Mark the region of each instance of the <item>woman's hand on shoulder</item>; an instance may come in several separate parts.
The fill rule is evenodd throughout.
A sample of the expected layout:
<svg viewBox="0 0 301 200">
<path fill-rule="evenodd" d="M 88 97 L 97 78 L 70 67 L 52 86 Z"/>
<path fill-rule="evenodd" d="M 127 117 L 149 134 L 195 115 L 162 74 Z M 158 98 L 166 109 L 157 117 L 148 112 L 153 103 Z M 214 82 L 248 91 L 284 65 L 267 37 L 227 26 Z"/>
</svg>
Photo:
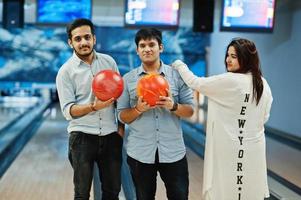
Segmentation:
<svg viewBox="0 0 301 200">
<path fill-rule="evenodd" d="M 183 62 L 180 60 L 175 60 L 171 65 L 174 69 L 179 70 L 180 68 L 187 67 L 187 65 Z"/>
</svg>

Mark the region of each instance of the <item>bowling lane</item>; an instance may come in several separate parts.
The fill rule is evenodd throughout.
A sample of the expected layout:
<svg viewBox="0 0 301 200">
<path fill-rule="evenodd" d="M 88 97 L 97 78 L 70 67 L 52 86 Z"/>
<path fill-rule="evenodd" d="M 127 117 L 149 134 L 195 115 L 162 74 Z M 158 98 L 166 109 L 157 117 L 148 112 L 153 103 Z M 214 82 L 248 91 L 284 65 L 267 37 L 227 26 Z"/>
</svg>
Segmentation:
<svg viewBox="0 0 301 200">
<path fill-rule="evenodd" d="M 268 137 L 266 138 L 267 144 L 267 161 L 268 169 L 272 171 L 283 178 L 292 183 L 300 188 L 301 188 L 301 176 L 300 172 L 301 166 L 301 161 L 300 157 L 301 155 L 301 151 L 295 148 L 293 148 L 274 139 Z"/>
<path fill-rule="evenodd" d="M 72 199 L 73 188 L 72 181 L 72 170 L 67 158 L 67 140 L 68 136 L 66 132 L 67 123 L 58 112 L 57 106 L 48 110 L 49 116 L 42 124 L 35 135 L 24 148 L 0 180 L 0 195 L 1 199 L 14 200 L 12 199 L 35 200 L 39 200 Z"/>
<path fill-rule="evenodd" d="M 13 123 L 23 115 L 36 104 L 39 100 L 37 97 L 15 97 L 8 96 L 4 97 L 0 97 L 0 114 L 1 112 L 0 119 L 0 132 Z"/>
</svg>

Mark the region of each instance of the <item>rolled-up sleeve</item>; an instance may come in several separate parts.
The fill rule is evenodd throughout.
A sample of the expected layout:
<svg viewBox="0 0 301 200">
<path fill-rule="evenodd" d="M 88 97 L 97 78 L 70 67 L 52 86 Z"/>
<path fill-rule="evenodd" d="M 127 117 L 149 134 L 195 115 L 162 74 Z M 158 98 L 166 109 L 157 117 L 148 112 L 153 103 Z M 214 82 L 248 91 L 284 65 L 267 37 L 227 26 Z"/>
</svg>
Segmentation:
<svg viewBox="0 0 301 200">
<path fill-rule="evenodd" d="M 265 112 L 264 117 L 264 122 L 265 124 L 268 120 L 270 116 L 270 113 L 273 100 L 272 94 L 270 88 L 266 83 L 265 86 L 266 88 L 267 86 L 267 96 L 268 100 L 267 100 Z"/>
<path fill-rule="evenodd" d="M 193 104 L 193 93 L 192 89 L 189 88 L 179 76 L 179 85 L 180 83 L 179 92 L 179 103 L 184 104 L 194 105 Z"/>
<path fill-rule="evenodd" d="M 71 106 L 75 104 L 75 100 L 74 89 L 72 83 L 72 82 L 66 71 L 59 71 L 59 72 L 56 78 L 56 85 L 60 102 L 61 111 L 62 111 L 64 117 L 68 120 L 72 120 L 73 118 L 70 113 Z"/>
</svg>

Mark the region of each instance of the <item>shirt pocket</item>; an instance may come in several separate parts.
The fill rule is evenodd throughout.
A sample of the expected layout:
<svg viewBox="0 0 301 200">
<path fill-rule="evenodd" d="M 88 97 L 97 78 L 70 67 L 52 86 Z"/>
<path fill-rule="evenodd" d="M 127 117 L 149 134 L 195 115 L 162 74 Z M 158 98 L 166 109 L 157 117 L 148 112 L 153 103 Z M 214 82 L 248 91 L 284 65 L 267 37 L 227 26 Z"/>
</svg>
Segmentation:
<svg viewBox="0 0 301 200">
<path fill-rule="evenodd" d="M 76 83 L 76 97 L 77 99 L 82 98 L 87 98 L 91 93 L 92 95 L 92 82 L 91 80 L 87 80 L 85 81 L 80 81 Z"/>
</svg>

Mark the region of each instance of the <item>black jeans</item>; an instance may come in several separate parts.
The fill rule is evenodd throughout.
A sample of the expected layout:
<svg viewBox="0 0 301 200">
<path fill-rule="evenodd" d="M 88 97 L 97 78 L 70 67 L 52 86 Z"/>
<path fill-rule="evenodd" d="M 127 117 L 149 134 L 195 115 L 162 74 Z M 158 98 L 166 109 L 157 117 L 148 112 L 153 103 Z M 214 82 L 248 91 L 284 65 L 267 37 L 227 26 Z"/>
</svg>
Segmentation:
<svg viewBox="0 0 301 200">
<path fill-rule="evenodd" d="M 93 174 L 93 167 L 95 162 L 97 163 L 99 170 L 99 174 L 101 183 L 102 195 L 102 200 L 118 200 L 118 196 L 121 189 L 121 175 L 122 153 L 122 147 L 123 141 L 120 135 L 115 132 L 106 136 L 100 136 L 82 133 L 83 132 L 71 132 L 69 139 L 69 159 L 74 171 L 73 181 L 74 185 L 74 193 L 75 191 L 74 200 L 89 200 L 90 191 L 92 182 Z"/>
<path fill-rule="evenodd" d="M 160 176 L 164 183 L 166 188 L 167 196 L 169 200 L 188 200 L 188 189 L 189 185 L 188 174 L 188 166 L 186 156 L 182 159 L 176 162 L 172 163 L 158 163 L 158 154 L 156 154 L 156 160 L 155 164 L 148 164 L 142 163 L 134 159 L 127 155 L 127 162 L 129 166 L 132 177 L 136 190 L 137 200 L 154 200 L 156 191 L 156 183 L 157 172 L 159 172 Z"/>
</svg>

